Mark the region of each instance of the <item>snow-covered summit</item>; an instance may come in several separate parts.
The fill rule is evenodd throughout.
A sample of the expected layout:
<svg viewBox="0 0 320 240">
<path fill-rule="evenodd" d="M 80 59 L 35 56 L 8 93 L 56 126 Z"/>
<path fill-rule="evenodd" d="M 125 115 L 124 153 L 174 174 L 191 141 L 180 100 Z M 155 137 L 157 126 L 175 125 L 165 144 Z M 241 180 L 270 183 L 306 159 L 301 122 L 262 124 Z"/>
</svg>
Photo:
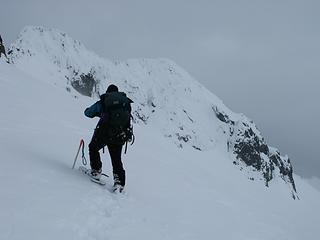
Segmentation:
<svg viewBox="0 0 320 240">
<path fill-rule="evenodd" d="M 68 62 L 71 62 L 80 69 L 93 64 L 98 64 L 103 61 L 103 60 L 93 53 L 87 50 L 83 44 L 78 41 L 71 38 L 65 33 L 59 30 L 50 28 L 31 26 L 26 26 L 21 32 L 15 42 L 11 47 L 11 59 L 13 62 L 17 62 L 26 58 L 30 59 L 29 57 L 50 61 L 61 67 L 68 66 Z"/>
<path fill-rule="evenodd" d="M 166 59 L 133 59 L 126 61 L 112 61 L 102 58 L 88 50 L 78 41 L 72 39 L 67 34 L 55 29 L 40 27 L 26 27 L 21 33 L 16 41 L 11 47 L 9 53 L 10 61 L 22 70 L 36 78 L 46 81 L 66 90 L 73 96 L 80 98 L 84 95 L 96 98 L 100 94 L 104 92 L 108 84 L 115 83 L 134 100 L 134 117 L 136 123 L 150 125 L 162 135 L 181 149 L 192 147 L 195 151 L 218 150 L 224 152 L 226 156 L 238 169 L 244 170 L 251 180 L 262 180 L 268 186 L 273 179 L 282 179 L 284 184 L 288 184 L 293 197 L 297 197 L 293 174 L 292 166 L 288 157 L 281 156 L 279 151 L 268 146 L 261 134 L 253 122 L 242 114 L 236 114 L 226 107 L 221 100 L 192 78 L 186 71 L 170 60 Z"/>
</svg>

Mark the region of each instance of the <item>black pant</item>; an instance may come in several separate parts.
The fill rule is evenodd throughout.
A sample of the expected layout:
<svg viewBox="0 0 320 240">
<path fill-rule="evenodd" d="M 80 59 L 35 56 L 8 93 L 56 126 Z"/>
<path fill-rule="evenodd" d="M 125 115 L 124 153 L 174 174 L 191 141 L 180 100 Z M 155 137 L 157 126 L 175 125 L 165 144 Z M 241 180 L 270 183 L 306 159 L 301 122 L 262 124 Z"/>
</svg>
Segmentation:
<svg viewBox="0 0 320 240">
<path fill-rule="evenodd" d="M 114 182 L 123 186 L 125 185 L 125 171 L 121 160 L 122 144 L 120 144 L 110 143 L 105 135 L 103 130 L 100 128 L 96 128 L 96 129 L 89 145 L 89 150 L 90 164 L 92 169 L 98 170 L 102 168 L 102 163 L 100 157 L 99 151 L 107 145 L 108 149 L 111 159 L 113 170 L 113 172 Z"/>
</svg>

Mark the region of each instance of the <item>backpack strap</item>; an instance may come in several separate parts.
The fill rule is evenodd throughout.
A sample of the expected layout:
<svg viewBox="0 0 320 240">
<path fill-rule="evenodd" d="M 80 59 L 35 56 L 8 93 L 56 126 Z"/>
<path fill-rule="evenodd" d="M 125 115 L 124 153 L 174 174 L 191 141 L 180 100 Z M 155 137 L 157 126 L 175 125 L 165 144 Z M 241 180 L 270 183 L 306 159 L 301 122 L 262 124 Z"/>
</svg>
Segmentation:
<svg viewBox="0 0 320 240">
<path fill-rule="evenodd" d="M 127 149 L 128 141 L 126 141 L 125 146 L 125 153 L 124 151 L 125 155 L 127 153 Z"/>
</svg>

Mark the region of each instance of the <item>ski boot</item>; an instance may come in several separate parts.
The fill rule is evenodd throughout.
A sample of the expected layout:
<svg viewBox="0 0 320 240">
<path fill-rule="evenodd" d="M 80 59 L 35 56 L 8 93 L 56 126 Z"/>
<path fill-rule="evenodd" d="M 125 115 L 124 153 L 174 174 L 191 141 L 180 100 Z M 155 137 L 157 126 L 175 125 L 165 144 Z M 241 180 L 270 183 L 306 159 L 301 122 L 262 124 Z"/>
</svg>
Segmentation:
<svg viewBox="0 0 320 240">
<path fill-rule="evenodd" d="M 91 172 L 89 174 L 90 178 L 91 178 L 96 181 L 100 181 L 100 180 L 102 173 L 102 169 L 97 170 L 93 169 L 91 169 Z"/>
</svg>

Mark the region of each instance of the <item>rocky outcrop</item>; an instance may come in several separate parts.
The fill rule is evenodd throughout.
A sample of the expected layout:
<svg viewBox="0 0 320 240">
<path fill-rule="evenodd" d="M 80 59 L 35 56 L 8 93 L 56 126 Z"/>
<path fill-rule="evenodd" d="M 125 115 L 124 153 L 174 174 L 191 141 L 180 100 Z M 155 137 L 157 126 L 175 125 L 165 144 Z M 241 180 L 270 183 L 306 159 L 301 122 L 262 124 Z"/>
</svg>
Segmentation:
<svg viewBox="0 0 320 240">
<path fill-rule="evenodd" d="M 266 186 L 269 186 L 269 183 L 274 177 L 279 176 L 287 183 L 291 186 L 293 199 L 297 197 L 297 192 L 293 176 L 293 168 L 289 158 L 286 156 L 281 156 L 279 151 L 274 148 L 268 146 L 258 129 L 256 127 L 254 123 L 244 116 L 237 120 L 233 120 L 224 112 L 216 107 L 213 107 L 216 116 L 221 122 L 225 123 L 227 129 L 226 134 L 228 134 L 228 142 L 227 140 L 228 151 L 233 153 L 235 157 L 234 164 L 238 165 L 241 163 L 254 168 L 256 171 L 260 172 L 264 180 Z"/>
<path fill-rule="evenodd" d="M 87 73 L 89 74 L 81 74 L 80 77 L 76 78 L 74 78 L 71 82 L 72 87 L 82 95 L 92 97 L 94 93 L 95 92 L 96 92 L 97 81 L 96 81 L 91 73 Z"/>
</svg>

